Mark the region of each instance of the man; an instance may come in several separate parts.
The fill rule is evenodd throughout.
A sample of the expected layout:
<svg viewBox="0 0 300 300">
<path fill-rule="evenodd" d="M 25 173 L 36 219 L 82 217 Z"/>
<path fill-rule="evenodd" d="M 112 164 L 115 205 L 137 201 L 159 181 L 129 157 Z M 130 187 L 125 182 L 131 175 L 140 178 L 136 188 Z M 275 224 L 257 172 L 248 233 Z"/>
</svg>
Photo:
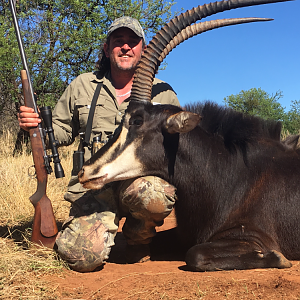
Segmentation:
<svg viewBox="0 0 300 300">
<path fill-rule="evenodd" d="M 88 191 L 79 184 L 77 174 L 73 174 L 64 198 L 72 203 L 69 219 L 65 221 L 63 227 L 56 240 L 56 248 L 61 257 L 66 260 L 72 269 L 82 272 L 91 271 L 102 265 L 104 260 L 108 258 L 118 227 L 119 220 L 125 216 L 126 221 L 123 227 L 123 233 L 127 241 L 127 246 L 125 255 L 128 262 L 143 262 L 150 258 L 149 244 L 155 233 L 155 226 L 161 226 L 165 217 L 171 212 L 176 199 L 175 188 L 160 178 L 152 176 L 144 177 L 110 184 L 99 191 Z M 76 136 L 85 132 L 92 98 L 99 83 L 103 84 L 97 102 L 92 127 L 91 140 L 95 137 L 100 135 L 103 142 L 111 135 L 120 123 L 125 110 L 128 105 L 135 70 L 145 48 L 145 38 L 143 30 L 137 20 L 129 17 L 123 17 L 114 21 L 110 27 L 107 36 L 107 40 L 104 45 L 102 59 L 98 63 L 99 71 L 82 74 L 72 81 L 58 102 L 53 112 L 53 127 L 56 138 L 62 146 L 72 144 Z M 158 103 L 179 105 L 178 99 L 170 86 L 156 78 L 153 83 L 152 96 L 152 102 Z M 33 113 L 32 109 L 22 106 L 19 115 L 19 124 L 21 128 L 27 130 L 41 122 L 37 114 Z M 84 151 L 85 161 L 91 157 L 91 150 L 90 146 L 85 146 Z"/>
</svg>

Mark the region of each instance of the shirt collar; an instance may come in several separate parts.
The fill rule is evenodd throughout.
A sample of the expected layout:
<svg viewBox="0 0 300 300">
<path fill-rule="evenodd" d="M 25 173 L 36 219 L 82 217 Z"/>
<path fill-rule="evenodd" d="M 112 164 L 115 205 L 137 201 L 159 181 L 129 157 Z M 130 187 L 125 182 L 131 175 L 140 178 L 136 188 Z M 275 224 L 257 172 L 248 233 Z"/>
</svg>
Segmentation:
<svg viewBox="0 0 300 300">
<path fill-rule="evenodd" d="M 97 82 L 102 82 L 104 86 L 106 86 L 114 97 L 115 98 L 114 100 L 116 101 L 116 92 L 114 86 L 112 84 L 111 74 L 110 70 L 106 72 L 103 77 L 100 77 L 99 74 L 100 73 L 99 71 L 95 71 L 96 79 L 93 79 Z M 128 98 L 123 101 L 124 103 L 129 102 L 129 99 L 131 98 Z"/>
<path fill-rule="evenodd" d="M 110 70 L 104 74 L 104 76 L 99 75 L 100 71 L 95 71 L 94 73 L 96 76 L 97 77 L 92 80 L 98 83 L 102 82 L 112 93 L 115 97 L 115 89 L 112 84 L 111 75 Z"/>
</svg>

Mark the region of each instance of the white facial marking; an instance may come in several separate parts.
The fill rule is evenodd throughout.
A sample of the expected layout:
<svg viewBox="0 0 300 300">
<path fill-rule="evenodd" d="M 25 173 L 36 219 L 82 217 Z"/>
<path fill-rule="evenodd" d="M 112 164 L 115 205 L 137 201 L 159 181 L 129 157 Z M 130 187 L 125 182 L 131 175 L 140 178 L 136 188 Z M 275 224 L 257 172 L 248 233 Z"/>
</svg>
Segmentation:
<svg viewBox="0 0 300 300">
<path fill-rule="evenodd" d="M 125 143 L 127 137 L 128 131 L 128 129 L 123 127 L 118 140 L 120 140 L 120 146 L 122 147 Z"/>
<path fill-rule="evenodd" d="M 136 146 L 135 143 L 132 143 L 113 161 L 107 164 L 101 168 L 101 174 L 107 174 L 107 181 L 118 180 L 123 180 L 138 176 L 140 176 L 143 169 L 141 162 L 136 158 L 135 153 Z"/>
<path fill-rule="evenodd" d="M 143 165 L 139 159 L 135 155 L 136 149 L 140 144 L 139 140 L 135 140 L 119 153 L 119 155 L 112 161 L 108 163 L 106 162 L 110 161 L 112 156 L 115 152 L 117 148 L 121 149 L 125 145 L 128 132 L 128 128 L 123 127 L 120 134 L 118 138 L 115 142 L 106 153 L 91 165 L 84 166 L 84 172 L 79 181 L 84 184 L 84 187 L 91 189 L 99 189 L 103 187 L 103 185 L 116 180 L 124 180 L 135 177 L 142 176 L 143 169 Z M 99 168 L 98 172 L 95 175 L 94 171 Z"/>
</svg>

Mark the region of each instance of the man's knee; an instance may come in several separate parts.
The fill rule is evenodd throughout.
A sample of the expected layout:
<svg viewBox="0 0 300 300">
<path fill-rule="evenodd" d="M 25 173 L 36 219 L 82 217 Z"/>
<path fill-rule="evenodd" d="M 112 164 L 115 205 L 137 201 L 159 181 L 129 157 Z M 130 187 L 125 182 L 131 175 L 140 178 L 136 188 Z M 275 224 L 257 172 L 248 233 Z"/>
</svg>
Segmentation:
<svg viewBox="0 0 300 300">
<path fill-rule="evenodd" d="M 87 191 L 89 192 L 74 194 L 76 193 L 66 193 L 64 197 L 68 201 L 72 203 L 70 212 L 70 216 L 78 217 L 91 215 L 95 212 L 99 213 L 109 211 L 116 213 L 116 200 L 114 197 L 113 190 L 110 188 L 103 188 L 102 190 L 96 191 Z"/>
<path fill-rule="evenodd" d="M 137 212 L 146 211 L 150 214 L 159 215 L 166 217 L 172 210 L 176 200 L 176 188 L 167 182 L 162 179 L 158 177 L 152 176 L 145 176 L 147 177 L 142 177 L 129 181 L 128 181 L 121 186 L 120 193 L 121 205 L 122 205 L 128 208 L 130 213 Z"/>
<path fill-rule="evenodd" d="M 117 225 L 113 223 L 114 219 L 114 214 L 110 212 L 105 212 L 103 213 L 94 213 L 88 216 L 83 216 L 78 218 L 70 217 L 65 223 L 62 230 L 59 234 L 56 240 L 57 251 L 61 257 L 63 259 L 68 263 L 71 269 L 81 272 L 89 272 L 94 270 L 98 267 L 102 265 L 104 261 L 108 258 L 111 248 L 114 244 L 114 240 L 118 227 Z"/>
</svg>

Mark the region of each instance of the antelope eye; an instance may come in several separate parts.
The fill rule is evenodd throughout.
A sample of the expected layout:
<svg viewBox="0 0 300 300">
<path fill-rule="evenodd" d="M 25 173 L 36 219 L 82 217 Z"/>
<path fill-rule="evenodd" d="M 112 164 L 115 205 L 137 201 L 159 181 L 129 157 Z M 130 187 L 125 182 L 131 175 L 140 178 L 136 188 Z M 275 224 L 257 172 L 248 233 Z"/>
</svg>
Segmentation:
<svg viewBox="0 0 300 300">
<path fill-rule="evenodd" d="M 140 126 L 143 125 L 143 121 L 142 117 L 134 117 L 136 118 L 131 118 L 129 122 L 129 126 L 130 125 Z"/>
</svg>

